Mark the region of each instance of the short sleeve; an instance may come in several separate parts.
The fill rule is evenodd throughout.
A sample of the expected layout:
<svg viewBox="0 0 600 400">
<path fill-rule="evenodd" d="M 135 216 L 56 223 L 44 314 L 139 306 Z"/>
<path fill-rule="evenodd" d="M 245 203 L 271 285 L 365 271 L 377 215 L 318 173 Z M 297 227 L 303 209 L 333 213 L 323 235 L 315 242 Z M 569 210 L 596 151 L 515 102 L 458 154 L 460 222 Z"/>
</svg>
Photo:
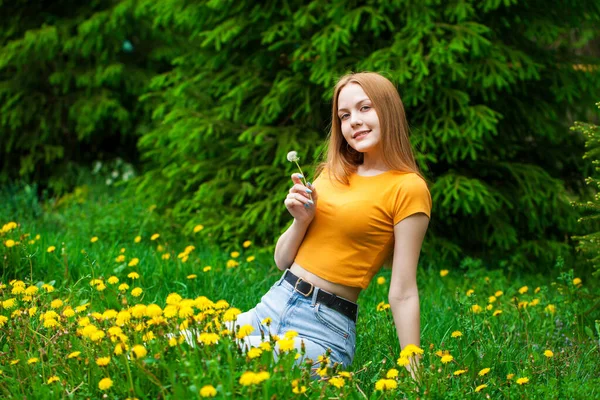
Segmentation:
<svg viewBox="0 0 600 400">
<path fill-rule="evenodd" d="M 399 183 L 394 200 L 392 213 L 394 225 L 410 215 L 421 212 L 425 213 L 429 218 L 431 217 L 432 201 L 430 193 L 426 183 L 421 177 L 414 173 L 409 175 Z"/>
</svg>

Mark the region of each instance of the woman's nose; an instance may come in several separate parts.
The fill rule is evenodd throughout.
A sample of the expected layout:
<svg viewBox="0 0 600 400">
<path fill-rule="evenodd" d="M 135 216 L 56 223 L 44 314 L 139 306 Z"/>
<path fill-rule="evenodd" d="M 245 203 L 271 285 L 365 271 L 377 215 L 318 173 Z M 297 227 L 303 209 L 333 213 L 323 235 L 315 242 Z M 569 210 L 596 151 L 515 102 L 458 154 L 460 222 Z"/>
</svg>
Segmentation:
<svg viewBox="0 0 600 400">
<path fill-rule="evenodd" d="M 352 114 L 350 118 L 351 118 L 351 126 L 358 125 L 362 124 L 362 122 L 358 117 L 356 114 Z"/>
</svg>

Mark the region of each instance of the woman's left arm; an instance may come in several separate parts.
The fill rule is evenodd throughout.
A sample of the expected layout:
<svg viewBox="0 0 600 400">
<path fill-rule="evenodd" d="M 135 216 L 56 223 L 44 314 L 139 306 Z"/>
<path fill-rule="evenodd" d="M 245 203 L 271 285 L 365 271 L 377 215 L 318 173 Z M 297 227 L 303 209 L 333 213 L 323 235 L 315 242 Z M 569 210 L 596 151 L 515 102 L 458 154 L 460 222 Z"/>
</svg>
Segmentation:
<svg viewBox="0 0 600 400">
<path fill-rule="evenodd" d="M 401 348 L 403 350 L 409 343 L 420 347 L 420 315 L 419 296 L 416 277 L 417 266 L 420 254 L 422 243 L 428 227 L 429 219 L 425 213 L 415 213 L 397 223 L 394 227 L 395 242 L 391 282 L 388 298 Z M 415 372 L 413 366 L 418 366 L 418 358 L 414 357 L 410 364 L 406 367 L 411 373 L 412 377 L 415 378 Z"/>
</svg>

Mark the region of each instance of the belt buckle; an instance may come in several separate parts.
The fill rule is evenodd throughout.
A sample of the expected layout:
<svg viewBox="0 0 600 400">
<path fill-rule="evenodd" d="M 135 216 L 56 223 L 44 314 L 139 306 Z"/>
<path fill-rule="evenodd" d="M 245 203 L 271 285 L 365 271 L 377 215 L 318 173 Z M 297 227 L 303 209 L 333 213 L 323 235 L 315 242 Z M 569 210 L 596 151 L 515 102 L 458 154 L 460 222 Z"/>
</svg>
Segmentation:
<svg viewBox="0 0 600 400">
<path fill-rule="evenodd" d="M 294 286 L 294 290 L 303 295 L 306 297 L 307 297 L 313 292 L 314 286 L 312 283 L 306 281 L 299 277 Z M 301 282 L 302 281 L 303 281 L 311 285 L 311 287 L 308 293 L 304 293 L 297 289 L 298 284 Z"/>
</svg>

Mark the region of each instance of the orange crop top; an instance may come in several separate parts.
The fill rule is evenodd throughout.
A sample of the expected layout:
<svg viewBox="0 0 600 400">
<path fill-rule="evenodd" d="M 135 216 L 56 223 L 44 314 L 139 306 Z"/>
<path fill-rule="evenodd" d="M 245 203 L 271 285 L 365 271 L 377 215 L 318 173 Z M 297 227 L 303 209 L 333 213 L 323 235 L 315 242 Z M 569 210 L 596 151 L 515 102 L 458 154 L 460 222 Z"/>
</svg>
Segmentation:
<svg viewBox="0 0 600 400">
<path fill-rule="evenodd" d="M 415 173 L 390 170 L 375 176 L 361 176 L 354 173 L 349 177 L 350 183 L 348 187 L 337 181 L 330 182 L 326 168 L 313 183 L 317 190 L 318 198 L 315 216 L 308 228 L 294 261 L 308 271 L 331 282 L 366 289 L 372 279 L 394 248 L 394 225 L 410 215 L 421 212 L 430 217 L 432 203 L 431 196 L 425 181 Z"/>
</svg>

